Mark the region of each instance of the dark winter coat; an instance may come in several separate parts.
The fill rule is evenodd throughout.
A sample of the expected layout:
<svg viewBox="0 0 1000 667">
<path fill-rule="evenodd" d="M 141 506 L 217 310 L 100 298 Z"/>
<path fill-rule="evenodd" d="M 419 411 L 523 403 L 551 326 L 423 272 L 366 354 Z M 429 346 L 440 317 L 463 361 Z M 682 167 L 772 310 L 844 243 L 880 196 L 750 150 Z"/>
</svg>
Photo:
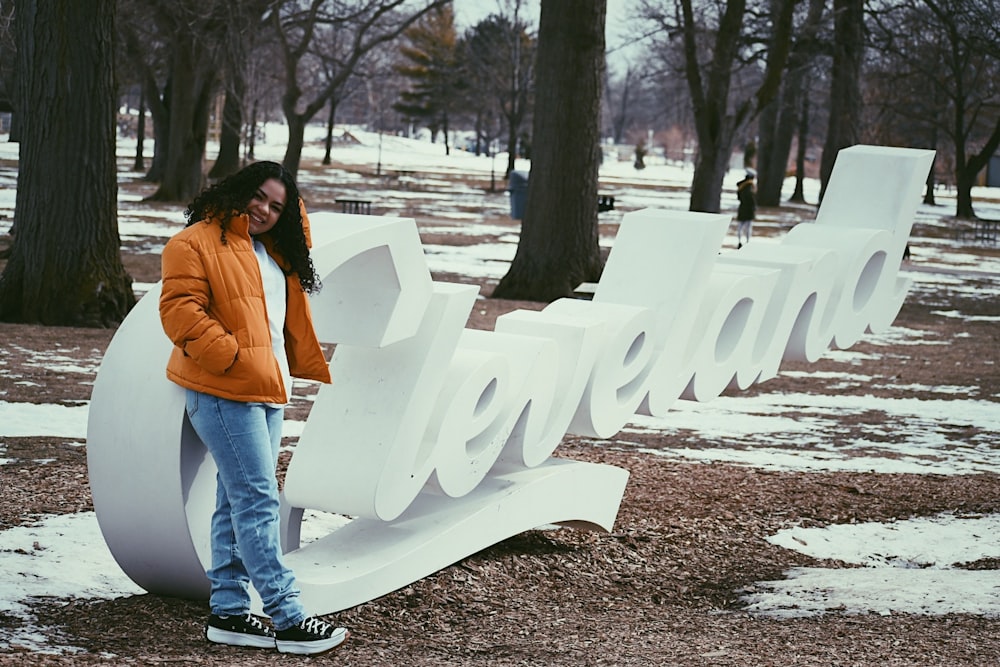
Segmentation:
<svg viewBox="0 0 1000 667">
<path fill-rule="evenodd" d="M 737 188 L 737 192 L 739 203 L 737 214 L 737 221 L 746 221 L 755 219 L 756 204 L 753 179 L 745 178 L 738 183 Z"/>
</svg>

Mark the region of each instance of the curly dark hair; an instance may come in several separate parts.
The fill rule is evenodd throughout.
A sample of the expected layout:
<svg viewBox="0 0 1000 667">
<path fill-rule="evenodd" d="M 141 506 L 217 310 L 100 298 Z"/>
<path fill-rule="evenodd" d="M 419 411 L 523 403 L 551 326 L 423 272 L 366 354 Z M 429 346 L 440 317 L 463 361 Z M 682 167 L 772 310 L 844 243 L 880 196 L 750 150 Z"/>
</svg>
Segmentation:
<svg viewBox="0 0 1000 667">
<path fill-rule="evenodd" d="M 251 164 L 200 193 L 188 206 L 185 212 L 188 226 L 211 219 L 217 220 L 222 227 L 221 242 L 227 244 L 226 234 L 232 218 L 245 212 L 251 200 L 261 185 L 269 179 L 277 179 L 284 185 L 286 193 L 286 203 L 275 226 L 267 234 L 273 239 L 276 250 L 291 265 L 291 272 L 297 275 L 302 289 L 310 293 L 319 291 L 321 284 L 310 257 L 302 222 L 299 191 L 290 173 L 278 162 L 262 161 Z"/>
</svg>

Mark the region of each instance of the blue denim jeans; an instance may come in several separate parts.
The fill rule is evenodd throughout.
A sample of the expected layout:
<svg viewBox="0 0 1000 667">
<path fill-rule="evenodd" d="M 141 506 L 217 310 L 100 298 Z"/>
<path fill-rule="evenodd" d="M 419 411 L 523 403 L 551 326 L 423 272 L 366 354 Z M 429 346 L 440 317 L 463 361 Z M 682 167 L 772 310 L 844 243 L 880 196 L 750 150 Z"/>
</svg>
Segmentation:
<svg viewBox="0 0 1000 667">
<path fill-rule="evenodd" d="M 192 426 L 215 460 L 218 469 L 216 506 L 211 523 L 211 567 L 207 572 L 211 585 L 211 613 L 227 616 L 246 614 L 250 608 L 248 586 L 252 584 L 261 597 L 264 611 L 278 630 L 298 624 L 305 618 L 293 572 L 283 562 L 280 541 L 279 495 L 275 472 L 281 436 L 283 409 L 260 403 L 245 403 L 220 398 L 188 389 L 186 397 L 186 410 Z"/>
</svg>

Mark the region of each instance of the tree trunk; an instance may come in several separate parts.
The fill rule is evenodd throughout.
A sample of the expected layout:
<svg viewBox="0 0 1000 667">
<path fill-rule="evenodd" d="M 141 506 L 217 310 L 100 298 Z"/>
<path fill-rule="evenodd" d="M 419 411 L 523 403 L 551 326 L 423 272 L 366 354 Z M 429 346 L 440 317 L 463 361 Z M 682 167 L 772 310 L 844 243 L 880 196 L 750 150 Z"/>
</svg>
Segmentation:
<svg viewBox="0 0 1000 667">
<path fill-rule="evenodd" d="M 136 152 L 133 167 L 133 171 L 144 171 L 145 167 L 143 151 L 146 131 L 145 126 L 146 105 L 145 101 L 146 95 L 145 87 L 143 84 L 140 88 L 140 98 L 138 111 Z"/>
<path fill-rule="evenodd" d="M 246 160 L 250 162 L 255 160 L 256 126 L 257 126 L 258 110 L 258 101 L 254 100 L 251 109 L 251 117 L 249 122 L 247 144 L 247 149 Z"/>
<path fill-rule="evenodd" d="M 508 124 L 508 158 L 505 173 L 505 179 L 509 178 L 510 172 L 515 169 L 515 162 L 518 151 L 518 136 L 519 126 L 515 124 L 511 119 Z"/>
<path fill-rule="evenodd" d="M 787 97 L 787 87 L 783 82 L 781 95 L 761 111 L 758 121 L 758 156 L 756 168 L 757 172 L 757 202 L 762 205 L 766 199 L 765 195 L 768 182 L 772 180 L 776 170 L 775 166 L 780 160 L 775 148 L 776 136 L 781 130 L 778 119 Z M 772 203 L 767 205 L 776 205 Z"/>
<path fill-rule="evenodd" d="M 966 167 L 956 169 L 956 198 L 957 202 L 956 211 L 956 217 L 966 219 L 975 219 L 976 215 L 974 210 L 971 192 L 977 173 Z"/>
<path fill-rule="evenodd" d="M 731 80 L 731 69 L 738 46 L 745 9 L 745 0 L 732 0 L 726 3 L 715 38 L 715 55 L 704 77 L 698 60 L 697 27 L 691 0 L 684 0 L 681 4 L 683 15 L 683 33 L 686 77 L 692 98 L 698 144 L 689 208 L 693 211 L 719 212 L 723 182 L 732 152 L 736 127 L 742 124 L 748 110 L 748 102 L 740 103 L 737 112 L 729 113 L 729 96 Z"/>
<path fill-rule="evenodd" d="M 957 204 L 956 217 L 972 219 L 977 217 L 974 211 L 971 191 L 977 176 L 985 167 L 1000 147 L 1000 117 L 995 122 L 991 133 L 980 147 L 978 152 L 968 156 L 965 146 L 959 142 L 956 148 L 956 186 Z"/>
<path fill-rule="evenodd" d="M 804 191 L 805 169 L 806 156 L 808 147 L 809 125 L 809 88 L 807 83 L 802 99 L 798 127 L 798 131 L 796 159 L 796 177 L 794 190 L 789 200 L 792 202 L 805 203 Z"/>
<path fill-rule="evenodd" d="M 714 213 L 718 213 L 720 209 L 722 188 L 729 166 L 734 140 L 733 132 L 726 121 L 722 124 L 726 126 L 719 137 L 713 137 L 708 140 L 699 140 L 699 148 L 695 162 L 695 168 L 692 184 L 689 210 Z"/>
<path fill-rule="evenodd" d="M 830 95 L 830 116 L 828 130 L 821 161 L 821 201 L 826 188 L 839 150 L 856 144 L 859 140 L 861 116 L 861 97 L 860 84 L 864 46 L 864 13 L 863 0 L 834 0 L 834 40 Z"/>
<path fill-rule="evenodd" d="M 600 107 L 604 69 L 606 0 L 574 0 L 572 12 L 561 12 L 560 0 L 542 0 L 536 61 L 536 104 L 533 129 L 534 144 L 525 215 L 517 251 L 510 268 L 493 293 L 493 297 L 547 301 L 571 295 L 580 282 L 598 280 L 603 267 L 598 240 L 597 209 L 597 188 L 600 157 Z"/>
<path fill-rule="evenodd" d="M 326 103 L 335 94 L 335 87 L 327 88 L 326 96 L 319 96 L 306 106 L 301 113 L 296 112 L 297 104 L 301 96 L 297 85 L 287 86 L 285 93 L 282 97 L 282 108 L 288 125 L 288 140 L 283 161 L 283 165 L 294 178 L 297 174 L 301 161 L 301 156 L 304 145 L 304 133 L 306 125 L 309 121 Z"/>
<path fill-rule="evenodd" d="M 243 122 L 242 109 L 244 85 L 240 74 L 234 74 L 225 98 L 223 109 L 219 153 L 215 162 L 209 173 L 209 178 L 218 180 L 235 173 L 240 170 L 240 140 Z"/>
<path fill-rule="evenodd" d="M 924 197 L 922 203 L 926 205 L 935 206 L 936 202 L 934 190 L 935 186 L 935 179 L 933 169 L 929 173 L 925 185 L 926 185 Z"/>
<path fill-rule="evenodd" d="M 158 94 L 149 96 L 148 103 L 153 124 L 154 146 L 154 152 L 150 167 L 144 178 L 146 181 L 159 182 L 166 171 L 169 140 L 170 120 L 170 85 L 169 80 L 164 87 L 162 98 Z M 151 74 L 145 78 L 145 89 L 152 91 L 159 91 L 156 82 Z"/>
<path fill-rule="evenodd" d="M 936 205 L 935 192 L 936 183 L 935 164 L 933 163 L 927 175 L 925 192 L 923 200 L 923 204 L 932 206 Z M 936 139 L 932 144 L 936 150 Z"/>
<path fill-rule="evenodd" d="M 631 102 L 631 86 L 635 75 L 630 65 L 626 70 L 622 84 L 622 88 L 618 102 L 617 109 L 612 118 L 613 138 L 616 145 L 623 143 L 625 130 L 629 120 L 629 105 Z"/>
<path fill-rule="evenodd" d="M 175 44 L 174 61 L 171 73 L 171 95 L 169 111 L 169 139 L 165 168 L 158 190 L 149 198 L 155 201 L 183 202 L 192 200 L 205 186 L 204 164 L 212 91 L 215 81 L 215 66 L 202 39 L 192 35 L 180 36 Z"/>
<path fill-rule="evenodd" d="M 25 76 L 18 77 L 20 107 L 30 111 L 23 118 L 15 212 L 17 232 L 6 267 L 0 279 L 0 320 L 74 326 L 116 326 L 135 302 L 130 279 L 121 262 L 117 224 L 116 124 L 114 68 L 115 0 L 19 0 L 17 4 L 18 66 Z"/>
<path fill-rule="evenodd" d="M 475 118 L 475 154 L 478 158 L 483 152 L 483 145 L 486 144 L 483 135 L 483 123 L 482 112 L 477 111 Z M 488 147 L 485 152 L 490 152 Z"/>
<path fill-rule="evenodd" d="M 322 162 L 323 165 L 330 165 L 332 162 L 332 154 L 333 134 L 335 123 L 335 114 L 337 105 L 337 101 L 335 97 L 331 97 L 329 104 L 330 106 L 327 124 L 327 129 L 325 141 L 325 153 Z"/>
<path fill-rule="evenodd" d="M 126 55 L 132 66 L 141 76 L 142 96 L 149 111 L 153 122 L 154 152 L 149 170 L 143 178 L 148 181 L 159 181 L 165 171 L 169 128 L 169 82 L 164 86 L 162 98 L 154 70 L 144 59 L 144 48 L 138 36 L 127 25 L 122 31 L 121 36 Z M 140 117 L 142 121 L 145 134 L 144 117 Z M 142 170 L 143 166 L 137 166 L 136 170 Z"/>
<path fill-rule="evenodd" d="M 750 97 L 742 100 L 731 100 L 730 92 L 734 67 L 742 43 L 747 0 L 730 0 L 718 4 L 720 15 L 712 49 L 713 57 L 703 73 L 701 61 L 702 50 L 698 35 L 703 25 L 696 19 L 692 0 L 680 0 L 686 78 L 691 96 L 699 147 L 691 191 L 690 210 L 716 213 L 720 210 L 722 186 L 732 153 L 736 134 L 779 95 L 781 77 L 789 54 L 795 0 L 781 0 L 772 4 L 770 15 L 772 26 L 765 67 L 760 85 Z"/>
<path fill-rule="evenodd" d="M 803 24 L 797 31 L 797 37 L 788 58 L 787 68 L 781 84 L 781 94 L 777 106 L 773 103 L 768 107 L 773 107 L 768 119 L 769 126 L 766 133 L 764 114 L 761 118 L 761 144 L 757 170 L 758 174 L 757 201 L 760 206 L 780 206 L 782 189 L 786 177 L 788 157 L 797 128 L 796 120 L 802 107 L 802 100 L 808 87 L 808 77 L 811 71 L 810 65 L 817 49 L 816 34 L 822 21 L 826 0 L 809 0 L 809 11 Z M 772 4 L 772 13 L 778 13 L 778 4 L 775 0 Z M 765 135 L 768 140 L 765 145 Z"/>
<path fill-rule="evenodd" d="M 306 118 L 301 114 L 291 113 L 286 110 L 286 116 L 288 127 L 288 142 L 283 162 L 283 166 L 291 173 L 293 177 L 297 174 L 301 159 L 301 155 L 304 144 L 304 131 L 306 123 Z"/>
<path fill-rule="evenodd" d="M 796 117 L 800 110 L 807 68 L 802 67 L 787 73 L 783 88 L 783 94 L 777 103 L 778 109 L 766 153 L 763 140 L 764 132 L 760 132 L 762 136 L 760 155 L 758 162 L 758 204 L 764 206 L 779 206 L 781 202 L 781 194 L 787 171 L 788 158 L 797 128 Z"/>
</svg>

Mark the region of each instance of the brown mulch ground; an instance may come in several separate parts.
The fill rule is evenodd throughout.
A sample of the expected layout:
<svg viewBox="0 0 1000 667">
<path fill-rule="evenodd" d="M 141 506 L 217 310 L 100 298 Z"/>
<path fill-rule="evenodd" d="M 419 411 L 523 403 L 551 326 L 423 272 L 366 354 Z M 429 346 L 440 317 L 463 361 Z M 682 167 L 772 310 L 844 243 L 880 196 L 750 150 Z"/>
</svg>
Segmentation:
<svg viewBox="0 0 1000 667">
<path fill-rule="evenodd" d="M 337 615 L 353 631 L 349 643 L 330 655 L 307 659 L 206 644 L 201 635 L 206 603 L 144 595 L 108 601 L 37 600 L 34 609 L 40 626 L 49 628 L 51 644 L 78 647 L 80 651 L 52 656 L 14 648 L 0 653 L 0 664 L 214 665 L 315 664 L 381 665 L 1000 665 L 1000 616 L 849 615 L 834 611 L 821 617 L 785 620 L 758 617 L 741 610 L 740 594 L 797 566 L 849 567 L 844 563 L 821 561 L 770 544 L 766 538 L 782 528 L 932 516 L 942 512 L 1000 513 L 1000 476 L 782 472 L 723 464 L 671 460 L 615 446 L 567 437 L 557 455 L 625 467 L 632 473 L 616 524 L 610 535 L 573 530 L 531 531 L 505 541 L 396 592 Z M 934 316 L 941 304 L 908 300 L 896 325 L 928 333 L 928 344 L 874 348 L 863 342 L 855 348 L 878 355 L 860 370 L 882 388 L 836 389 L 861 395 L 914 396 L 913 390 L 892 390 L 891 385 L 950 385 L 976 388 L 962 397 L 1000 403 L 1000 331 L 995 323 Z M 38 515 L 92 510 L 84 448 L 59 438 L 4 438 L 2 455 L 17 462 L 0 467 L 0 530 L 29 522 Z M 113 331 L 0 324 L 6 373 L 17 373 L 25 383 L 4 382 L 2 400 L 44 403 L 89 400 L 92 377 L 25 364 L 33 351 L 52 351 L 88 359 L 106 349 Z M 777 377 L 751 392 L 826 392 L 823 379 Z M 540 305 L 488 300 L 477 302 L 471 326 L 490 327 L 499 313 Z M 1000 305 L 952 292 L 940 297 L 965 314 L 999 315 Z M 124 259 L 135 280 L 152 282 L 158 278 L 158 257 L 127 252 Z M 874 413 L 844 418 L 844 430 L 830 437 L 851 439 L 886 417 Z M 643 434 L 643 446 L 699 446 L 697 432 L 664 443 Z M 23 621 L 0 614 L 0 628 L 18 627 Z M 995 571 L 997 561 L 969 565 Z M 810 369 L 833 369 L 823 360 Z"/>
</svg>

